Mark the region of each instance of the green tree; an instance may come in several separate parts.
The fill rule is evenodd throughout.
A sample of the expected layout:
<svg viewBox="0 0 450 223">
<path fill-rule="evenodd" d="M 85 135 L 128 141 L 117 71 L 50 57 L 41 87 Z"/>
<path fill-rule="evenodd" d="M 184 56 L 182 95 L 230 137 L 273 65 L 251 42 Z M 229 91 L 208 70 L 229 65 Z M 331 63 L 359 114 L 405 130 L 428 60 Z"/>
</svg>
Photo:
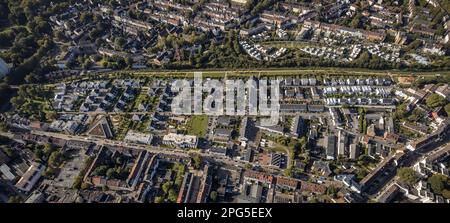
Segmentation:
<svg viewBox="0 0 450 223">
<path fill-rule="evenodd" d="M 46 111 L 45 114 L 45 119 L 49 121 L 56 119 L 57 115 L 58 114 L 54 111 Z"/>
<path fill-rule="evenodd" d="M 65 37 L 64 32 L 57 30 L 59 31 L 54 32 L 54 35 L 57 40 L 61 41 L 65 40 Z"/>
<path fill-rule="evenodd" d="M 419 178 L 416 173 L 412 168 L 403 167 L 399 169 L 397 174 L 401 182 L 402 182 L 409 186 L 413 186 L 419 179 Z"/>
<path fill-rule="evenodd" d="M 450 103 L 448 103 L 444 108 L 446 112 L 448 117 L 450 117 Z"/>
<path fill-rule="evenodd" d="M 90 184 L 89 184 L 85 182 L 84 181 L 81 185 L 81 189 L 84 190 L 86 190 L 90 188 Z"/>
<path fill-rule="evenodd" d="M 2 149 L 3 151 L 9 158 L 14 159 L 17 155 L 16 151 L 13 149 L 9 147 L 3 147 Z"/>
<path fill-rule="evenodd" d="M 182 183 L 184 177 L 185 167 L 184 165 L 178 164 L 177 164 L 174 169 L 178 172 L 177 173 L 175 181 L 175 185 L 178 187 L 180 187 Z"/>
<path fill-rule="evenodd" d="M 92 21 L 93 19 L 93 18 L 92 14 L 91 14 L 87 12 L 82 12 L 80 16 L 80 21 L 83 23 L 87 23 Z"/>
<path fill-rule="evenodd" d="M 53 151 L 49 157 L 49 159 L 48 161 L 49 165 L 53 167 L 57 167 L 60 166 L 63 160 L 63 155 L 62 153 L 58 151 L 54 151 L 54 153 Z"/>
<path fill-rule="evenodd" d="M 18 196 L 10 196 L 8 200 L 8 203 L 21 203 L 22 201 L 22 199 Z"/>
<path fill-rule="evenodd" d="M 106 171 L 110 168 L 108 166 L 104 165 L 98 167 L 93 171 L 92 175 L 97 176 L 104 176 L 106 175 Z"/>
<path fill-rule="evenodd" d="M 118 37 L 115 39 L 114 46 L 119 49 L 123 49 L 124 45 L 125 47 L 126 41 L 125 39 L 121 37 Z"/>
<path fill-rule="evenodd" d="M 210 194 L 210 199 L 214 202 L 218 201 L 217 200 L 217 192 L 216 191 L 212 191 Z"/>
<path fill-rule="evenodd" d="M 25 101 L 22 97 L 18 96 L 14 96 L 16 97 L 13 97 L 10 101 L 14 108 L 18 109 L 19 108 L 25 103 Z"/>
<path fill-rule="evenodd" d="M 82 65 L 82 68 L 86 70 L 90 69 L 93 65 L 92 60 L 91 62 L 88 58 L 88 60 L 85 60 Z"/>
<path fill-rule="evenodd" d="M 106 174 L 107 178 L 112 179 L 110 178 L 115 178 L 117 173 L 114 168 L 109 168 L 106 172 Z"/>
<path fill-rule="evenodd" d="M 286 168 L 284 172 L 284 175 L 290 177 L 292 177 L 293 171 L 292 166 L 291 166 L 287 168 Z"/>
<path fill-rule="evenodd" d="M 362 168 L 357 171 L 357 175 L 356 176 L 358 180 L 360 180 L 364 178 L 368 173 L 369 172 L 365 169 Z"/>
<path fill-rule="evenodd" d="M 46 168 L 42 175 L 46 178 L 49 179 L 54 177 L 56 173 L 55 169 L 49 166 L 49 167 Z"/>
<path fill-rule="evenodd" d="M 162 189 L 166 195 L 168 193 L 172 185 L 173 184 L 169 181 L 165 182 L 162 186 Z"/>
<path fill-rule="evenodd" d="M 428 183 L 429 183 L 431 188 L 434 193 L 438 194 L 442 194 L 443 191 L 446 187 L 448 183 L 448 178 L 445 176 L 441 174 L 435 174 L 428 179 Z"/>
<path fill-rule="evenodd" d="M 74 181 L 72 188 L 75 189 L 80 189 L 83 182 L 81 181 L 83 180 L 82 177 L 78 176 L 77 176 Z"/>
<path fill-rule="evenodd" d="M 398 106 L 397 106 L 396 110 L 393 114 L 393 119 L 400 120 L 404 119 L 405 118 L 406 110 L 408 103 L 403 103 Z"/>
<path fill-rule="evenodd" d="M 156 196 L 154 202 L 157 203 L 163 203 L 164 199 L 163 197 L 159 196 L 157 198 Z"/>
<path fill-rule="evenodd" d="M 442 196 L 447 199 L 450 199 L 450 190 L 444 189 L 442 192 Z"/>
<path fill-rule="evenodd" d="M 446 103 L 445 98 L 435 93 L 431 94 L 426 100 L 426 105 L 430 108 L 436 108 L 442 106 L 444 106 Z"/>
<path fill-rule="evenodd" d="M 126 59 L 125 57 L 125 63 L 127 68 L 131 68 L 133 64 L 133 59 L 131 57 L 127 57 Z"/>
<path fill-rule="evenodd" d="M 327 195 L 333 198 L 336 198 L 338 190 L 333 186 L 329 186 L 326 191 Z"/>
<path fill-rule="evenodd" d="M 175 203 L 177 199 L 178 195 L 174 189 L 170 189 L 168 195 L 168 199 L 170 202 Z"/>
<path fill-rule="evenodd" d="M 350 24 L 351 27 L 356 28 L 360 28 L 361 24 L 361 20 L 362 16 L 361 14 L 357 14 L 353 19 Z"/>
<path fill-rule="evenodd" d="M 198 154 L 196 154 L 192 157 L 194 162 L 194 167 L 197 169 L 199 169 L 201 165 L 202 161 L 202 157 Z"/>
<path fill-rule="evenodd" d="M 0 124 L 0 131 L 4 131 L 4 132 L 8 131 L 8 126 L 5 122 L 1 121 Z"/>
<path fill-rule="evenodd" d="M 48 143 L 44 145 L 44 147 L 43 151 L 45 156 L 49 156 L 54 150 L 54 147 L 50 144 Z"/>
</svg>

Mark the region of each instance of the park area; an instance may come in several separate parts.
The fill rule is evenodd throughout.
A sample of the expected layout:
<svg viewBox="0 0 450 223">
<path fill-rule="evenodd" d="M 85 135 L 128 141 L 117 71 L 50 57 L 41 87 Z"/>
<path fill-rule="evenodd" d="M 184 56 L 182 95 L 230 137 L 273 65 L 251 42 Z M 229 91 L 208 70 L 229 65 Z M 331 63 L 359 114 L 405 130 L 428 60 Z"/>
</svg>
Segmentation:
<svg viewBox="0 0 450 223">
<path fill-rule="evenodd" d="M 190 120 L 188 121 L 187 126 L 187 134 L 190 135 L 194 135 L 200 137 L 204 137 L 206 134 L 208 122 L 208 117 L 205 115 L 202 115 L 198 116 L 192 116 Z"/>
</svg>

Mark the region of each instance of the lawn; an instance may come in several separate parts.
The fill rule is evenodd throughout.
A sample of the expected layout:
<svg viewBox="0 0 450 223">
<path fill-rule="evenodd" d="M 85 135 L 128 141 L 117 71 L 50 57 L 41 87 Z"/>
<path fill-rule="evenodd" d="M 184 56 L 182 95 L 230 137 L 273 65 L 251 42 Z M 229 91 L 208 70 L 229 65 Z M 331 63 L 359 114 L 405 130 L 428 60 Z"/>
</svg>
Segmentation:
<svg viewBox="0 0 450 223">
<path fill-rule="evenodd" d="M 199 137 L 204 137 L 206 134 L 208 123 L 208 118 L 206 115 L 202 115 L 200 116 L 194 116 L 188 121 L 187 126 L 187 134 L 191 135 L 195 135 Z"/>
</svg>

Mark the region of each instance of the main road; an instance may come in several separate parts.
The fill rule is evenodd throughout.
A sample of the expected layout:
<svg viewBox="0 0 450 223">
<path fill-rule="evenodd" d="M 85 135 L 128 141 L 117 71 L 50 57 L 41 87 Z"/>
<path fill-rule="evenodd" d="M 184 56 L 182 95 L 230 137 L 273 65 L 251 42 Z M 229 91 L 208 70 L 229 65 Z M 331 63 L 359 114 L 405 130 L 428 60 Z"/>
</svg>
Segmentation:
<svg viewBox="0 0 450 223">
<path fill-rule="evenodd" d="M 204 159 L 209 161 L 218 162 L 231 166 L 243 168 L 246 168 L 247 162 L 240 160 L 235 160 L 228 157 L 224 157 L 199 151 L 200 150 L 191 150 L 171 149 L 148 145 L 141 145 L 114 140 L 72 135 L 68 135 L 59 133 L 39 131 L 33 130 L 29 132 L 35 135 L 51 137 L 66 140 L 72 140 L 91 143 L 94 143 L 98 145 L 111 146 L 119 146 L 139 150 L 145 150 L 151 153 L 182 157 L 190 157 L 190 154 L 195 153 L 200 154 Z M 280 168 L 274 167 L 263 167 L 267 170 L 273 173 L 278 173 L 282 171 Z M 0 132 L 0 135 L 6 137 L 13 139 L 15 134 L 4 132 Z"/>
</svg>

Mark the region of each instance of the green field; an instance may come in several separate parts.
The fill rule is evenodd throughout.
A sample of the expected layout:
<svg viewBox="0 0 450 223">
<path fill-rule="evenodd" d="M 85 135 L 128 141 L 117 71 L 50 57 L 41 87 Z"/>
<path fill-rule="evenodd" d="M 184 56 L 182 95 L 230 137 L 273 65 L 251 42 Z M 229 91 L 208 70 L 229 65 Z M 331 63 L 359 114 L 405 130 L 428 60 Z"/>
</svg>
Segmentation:
<svg viewBox="0 0 450 223">
<path fill-rule="evenodd" d="M 187 126 L 187 134 L 190 135 L 195 135 L 199 137 L 204 137 L 206 134 L 208 123 L 208 118 L 206 115 L 202 115 L 200 116 L 194 116 L 188 121 Z"/>
</svg>

